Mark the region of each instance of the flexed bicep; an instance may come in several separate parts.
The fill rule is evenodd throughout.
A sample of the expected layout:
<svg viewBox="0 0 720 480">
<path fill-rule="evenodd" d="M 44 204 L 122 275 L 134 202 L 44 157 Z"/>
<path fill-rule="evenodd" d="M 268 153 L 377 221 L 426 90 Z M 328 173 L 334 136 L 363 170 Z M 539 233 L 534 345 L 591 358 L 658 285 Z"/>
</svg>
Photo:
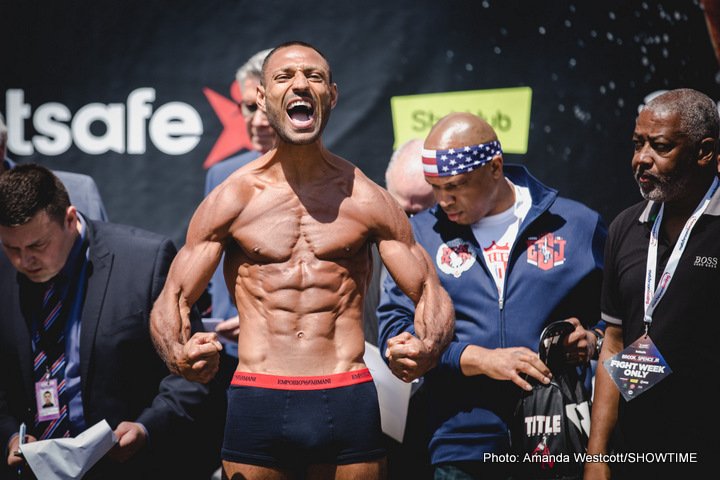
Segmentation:
<svg viewBox="0 0 720 480">
<path fill-rule="evenodd" d="M 188 378 L 193 376 L 193 361 L 185 347 L 190 339 L 190 310 L 205 289 L 222 256 L 225 244 L 230 237 L 230 226 L 237 217 L 239 212 L 237 197 L 232 190 L 221 189 L 214 192 L 202 202 L 191 219 L 185 244 L 180 250 L 171 264 L 166 282 L 152 309 L 151 318 L 151 335 L 157 351 L 172 372 L 183 374 Z M 214 338 L 208 338 L 203 342 L 207 345 L 221 348 Z"/>
<path fill-rule="evenodd" d="M 386 355 L 395 374 L 406 381 L 419 377 L 436 365 L 440 355 L 452 338 L 454 327 L 454 310 L 449 296 L 441 285 L 428 253 L 415 241 L 410 224 L 404 214 L 400 219 L 390 213 L 384 235 L 380 235 L 378 241 L 378 251 L 388 271 L 398 286 L 415 303 L 414 326 L 416 338 L 397 343 L 396 347 L 388 348 Z M 409 344 L 413 348 L 405 348 Z"/>
<path fill-rule="evenodd" d="M 382 260 L 389 273 L 398 286 L 416 305 L 420 301 L 427 277 L 430 274 L 426 252 L 413 239 L 411 243 L 398 240 L 385 240 L 378 243 L 378 250 Z"/>
</svg>

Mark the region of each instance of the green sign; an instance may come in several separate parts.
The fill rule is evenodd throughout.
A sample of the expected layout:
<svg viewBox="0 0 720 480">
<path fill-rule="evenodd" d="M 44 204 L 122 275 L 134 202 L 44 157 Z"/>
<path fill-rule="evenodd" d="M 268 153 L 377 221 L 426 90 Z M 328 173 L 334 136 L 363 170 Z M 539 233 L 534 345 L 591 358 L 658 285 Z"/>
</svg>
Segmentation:
<svg viewBox="0 0 720 480">
<path fill-rule="evenodd" d="M 522 154 L 527 153 L 532 91 L 530 87 L 509 88 L 401 96 L 391 97 L 391 105 L 395 139 L 394 148 L 413 138 L 424 139 L 433 125 L 442 117 L 453 112 L 469 112 L 484 118 L 495 129 L 504 152 Z"/>
</svg>

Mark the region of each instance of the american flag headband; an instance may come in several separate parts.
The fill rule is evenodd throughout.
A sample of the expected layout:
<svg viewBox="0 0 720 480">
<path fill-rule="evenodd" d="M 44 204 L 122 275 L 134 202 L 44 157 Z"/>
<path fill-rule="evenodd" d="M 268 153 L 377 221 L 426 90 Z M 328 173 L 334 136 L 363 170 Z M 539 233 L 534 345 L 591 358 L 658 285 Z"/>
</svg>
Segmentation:
<svg viewBox="0 0 720 480">
<path fill-rule="evenodd" d="M 461 147 L 445 150 L 435 150 L 423 149 L 422 154 L 423 169 L 425 176 L 436 177 L 452 176 L 469 172 L 487 163 L 496 155 L 502 155 L 502 150 L 499 141 L 495 140 L 487 143 Z"/>
</svg>

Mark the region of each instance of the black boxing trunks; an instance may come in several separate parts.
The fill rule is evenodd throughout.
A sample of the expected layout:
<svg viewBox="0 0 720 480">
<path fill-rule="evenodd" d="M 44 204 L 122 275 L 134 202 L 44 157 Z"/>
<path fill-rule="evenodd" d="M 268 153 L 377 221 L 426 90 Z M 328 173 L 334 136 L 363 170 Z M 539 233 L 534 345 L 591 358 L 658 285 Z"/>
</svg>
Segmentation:
<svg viewBox="0 0 720 480">
<path fill-rule="evenodd" d="M 369 370 L 363 369 L 344 373 L 322 376 L 289 377 L 241 372 L 235 372 L 228 394 L 228 409 L 221 457 L 226 461 L 285 469 L 298 469 L 313 464 L 341 464 L 361 463 L 379 459 L 387 455 L 383 448 L 377 392 Z"/>
</svg>

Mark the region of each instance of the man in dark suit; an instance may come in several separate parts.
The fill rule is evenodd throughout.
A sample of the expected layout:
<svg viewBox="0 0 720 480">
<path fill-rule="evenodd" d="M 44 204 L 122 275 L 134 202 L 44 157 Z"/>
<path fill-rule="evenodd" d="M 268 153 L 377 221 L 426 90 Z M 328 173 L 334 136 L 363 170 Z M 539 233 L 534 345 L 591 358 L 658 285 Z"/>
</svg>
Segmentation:
<svg viewBox="0 0 720 480">
<path fill-rule="evenodd" d="M 195 443 L 200 430 L 194 417 L 207 407 L 208 387 L 170 375 L 153 348 L 148 329 L 149 312 L 165 281 L 169 266 L 176 251 L 169 239 L 136 228 L 88 220 L 71 205 L 65 187 L 53 173 L 38 165 L 21 165 L 0 175 L 0 241 L 7 257 L 0 258 L 0 300 L 3 306 L 0 322 L 0 439 L 6 456 L 0 471 L 0 478 L 10 477 L 23 462 L 15 453 L 18 446 L 18 427 L 23 421 L 28 427 L 27 441 L 76 435 L 105 418 L 118 438 L 118 443 L 88 474 L 85 478 L 208 478 L 212 464 L 189 454 L 189 446 Z M 55 417 L 44 421 L 38 410 L 44 385 L 51 385 L 60 404 Z M 53 325 L 59 325 L 58 336 L 52 337 Z M 17 275 L 7 273 L 14 266 Z"/>
</svg>

